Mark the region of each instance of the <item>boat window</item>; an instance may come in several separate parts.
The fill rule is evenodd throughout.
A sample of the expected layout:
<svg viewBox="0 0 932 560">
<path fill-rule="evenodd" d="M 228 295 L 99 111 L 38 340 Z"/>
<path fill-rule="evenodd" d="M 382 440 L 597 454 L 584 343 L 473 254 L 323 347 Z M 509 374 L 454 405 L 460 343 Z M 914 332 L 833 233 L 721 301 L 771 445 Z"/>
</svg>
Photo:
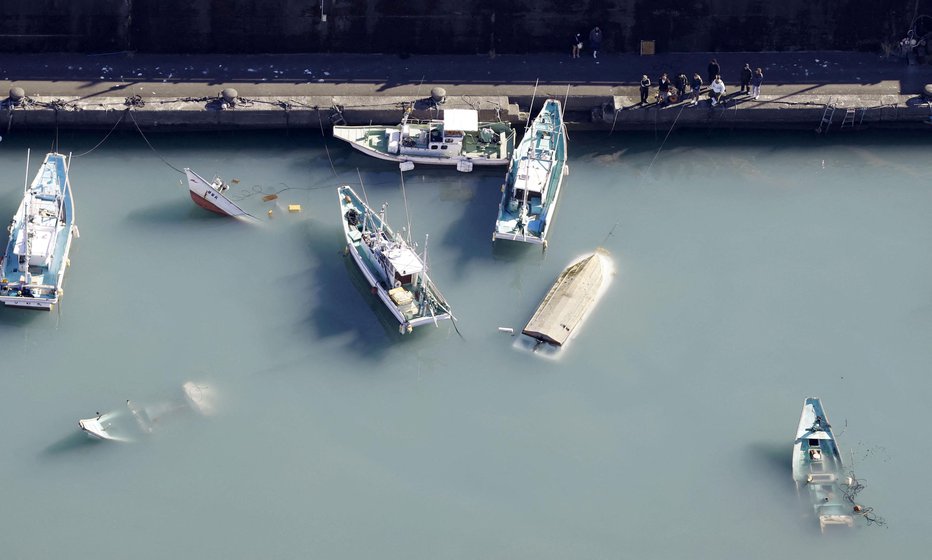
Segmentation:
<svg viewBox="0 0 932 560">
<path fill-rule="evenodd" d="M 524 196 L 524 190 L 522 189 L 515 189 L 514 194 L 514 198 L 521 200 L 523 200 Z"/>
<path fill-rule="evenodd" d="M 411 274 L 405 275 L 400 275 L 400 274 L 396 272 L 395 275 L 395 280 L 399 282 L 403 285 L 410 284 L 412 280 L 412 276 Z"/>
<path fill-rule="evenodd" d="M 431 151 L 432 150 L 434 150 L 438 149 L 438 145 L 434 144 L 430 146 Z"/>
<path fill-rule="evenodd" d="M 819 447 L 819 440 L 817 439 L 809 439 L 808 442 L 810 447 Z"/>
<path fill-rule="evenodd" d="M 446 150 L 448 148 L 447 145 L 443 145 L 441 146 L 440 147 L 441 150 Z"/>
</svg>

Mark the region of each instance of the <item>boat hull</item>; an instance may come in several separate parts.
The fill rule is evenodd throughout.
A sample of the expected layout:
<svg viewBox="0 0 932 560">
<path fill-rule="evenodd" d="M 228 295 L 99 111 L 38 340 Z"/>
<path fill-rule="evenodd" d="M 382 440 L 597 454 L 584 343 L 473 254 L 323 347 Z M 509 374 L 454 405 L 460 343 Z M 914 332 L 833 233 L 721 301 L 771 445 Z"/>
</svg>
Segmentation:
<svg viewBox="0 0 932 560">
<path fill-rule="evenodd" d="M 200 207 L 217 214 L 232 217 L 249 216 L 249 214 L 233 202 L 218 190 L 192 170 L 185 168 L 185 172 L 188 182 L 190 196 L 193 202 Z"/>
<path fill-rule="evenodd" d="M 417 327 L 430 324 L 438 325 L 441 320 L 453 319 L 452 314 L 446 311 L 437 311 L 432 314 L 426 314 L 422 316 L 407 317 L 395 303 L 381 278 L 372 270 L 362 254 L 360 248 L 361 240 L 360 233 L 356 230 L 350 228 L 345 215 L 349 210 L 368 212 L 371 217 L 375 215 L 355 194 L 349 187 L 339 187 L 338 192 L 341 202 L 341 220 L 343 224 L 345 240 L 347 244 L 347 251 L 366 280 L 373 292 L 380 300 L 399 325 L 399 332 L 404 333 L 409 332 Z M 435 288 L 431 287 L 430 297 L 434 299 L 441 297 Z M 390 229 L 383 224 L 382 227 L 389 237 L 393 236 Z M 347 197 L 352 202 L 347 202 Z"/>
<path fill-rule="evenodd" d="M 72 193 L 68 172 L 69 162 L 68 157 L 53 152 L 48 154 L 19 207 L 10 230 L 10 237 L 5 254 L 0 261 L 2 276 L 0 280 L 0 302 L 6 307 L 50 311 L 61 299 L 64 275 L 69 263 L 70 250 L 73 238 L 77 236 Z M 41 235 L 47 240 L 39 264 L 32 260 L 36 255 L 28 243 L 24 252 L 16 240 L 25 234 L 30 240 Z M 29 255 L 28 272 L 22 269 L 21 259 L 28 258 L 22 255 Z M 31 228 L 42 228 L 42 220 L 51 220 L 44 227 L 37 232 Z M 23 228 L 28 221 L 28 229 Z M 52 206 L 43 208 L 43 204 Z"/>
<path fill-rule="evenodd" d="M 492 239 L 512 241 L 546 246 L 548 235 L 555 217 L 562 186 L 569 170 L 566 160 L 567 146 L 565 126 L 562 120 L 562 109 L 559 101 L 551 99 L 546 102 L 540 113 L 526 133 L 515 151 L 505 180 Z M 529 193 L 518 204 L 518 192 Z"/>
<path fill-rule="evenodd" d="M 465 156 L 443 157 L 428 157 L 412 155 L 401 155 L 389 154 L 363 146 L 353 142 L 343 139 L 354 149 L 362 153 L 375 158 L 387 161 L 391 161 L 401 163 L 406 162 L 410 162 L 421 165 L 456 166 L 461 162 L 470 162 L 475 166 L 493 167 L 507 165 L 509 160 L 503 159 L 472 158 Z"/>
</svg>

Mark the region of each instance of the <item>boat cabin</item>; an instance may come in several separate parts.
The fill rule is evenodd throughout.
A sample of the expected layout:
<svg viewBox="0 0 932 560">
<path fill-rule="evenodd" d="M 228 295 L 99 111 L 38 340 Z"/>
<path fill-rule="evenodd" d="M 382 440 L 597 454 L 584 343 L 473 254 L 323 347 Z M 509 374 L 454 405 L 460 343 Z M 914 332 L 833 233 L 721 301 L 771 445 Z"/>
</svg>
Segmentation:
<svg viewBox="0 0 932 560">
<path fill-rule="evenodd" d="M 404 244 L 396 243 L 384 249 L 380 255 L 380 259 L 383 269 L 387 275 L 386 280 L 390 287 L 408 286 L 415 283 L 419 274 L 423 269 L 421 262 L 411 248 Z"/>
<path fill-rule="evenodd" d="M 396 129 L 385 129 L 388 142 L 388 152 L 392 154 L 413 155 L 432 157 L 454 157 L 462 154 L 464 139 L 467 133 L 478 132 L 478 114 L 476 110 L 453 109 L 445 109 L 442 121 L 435 120 L 423 125 L 411 125 L 403 123 L 400 130 Z"/>
</svg>

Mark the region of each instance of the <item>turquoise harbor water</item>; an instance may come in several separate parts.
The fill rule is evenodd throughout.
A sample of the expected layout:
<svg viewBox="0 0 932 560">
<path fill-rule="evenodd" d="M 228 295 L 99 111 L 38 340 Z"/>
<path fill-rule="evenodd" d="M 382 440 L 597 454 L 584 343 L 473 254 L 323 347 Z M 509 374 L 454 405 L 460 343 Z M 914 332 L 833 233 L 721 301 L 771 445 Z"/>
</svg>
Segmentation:
<svg viewBox="0 0 932 560">
<path fill-rule="evenodd" d="M 674 134 L 654 159 L 663 136 L 572 133 L 568 176 L 546 255 L 533 247 L 495 247 L 490 244 L 502 172 L 418 168 L 406 175 L 407 199 L 416 239 L 429 232 L 432 276 L 454 307 L 462 339 L 448 323 L 401 337 L 343 251 L 335 187 L 362 177 L 371 203 L 389 202 L 388 220 L 399 230 L 406 218 L 397 169 L 329 141 L 336 178 L 319 133 L 152 134 L 149 139 L 173 165 L 241 181 L 230 192 L 262 221 L 255 225 L 216 218 L 193 205 L 177 175 L 133 135 L 117 136 L 71 165 L 78 226 L 62 306 L 51 313 L 0 310 L 0 338 L 4 349 L 0 417 L 6 429 L 0 463 L 0 558 L 70 558 L 432 558 L 766 558 L 804 555 L 831 558 L 924 557 L 932 543 L 925 476 L 932 453 L 928 437 L 932 319 L 932 166 L 927 135 L 746 134 L 718 131 Z M 860 497 L 889 523 L 824 537 L 790 478 L 791 446 L 804 397 L 821 396 L 847 461 L 868 486 Z M 617 273 L 601 304 L 559 360 L 545 360 L 518 350 L 498 326 L 521 328 L 564 265 L 601 244 L 613 254 Z M 175 398 L 187 379 L 209 384 L 217 392 L 218 414 L 209 418 L 180 415 L 134 445 L 91 442 L 78 431 L 76 421 L 125 404 Z M 0 143 L 0 215 L 12 215 L 19 201 L 27 146 L 36 160 L 51 144 L 52 133 L 18 134 L 15 130 Z M 60 135 L 62 151 L 86 152 L 103 136 L 100 132 Z M 260 195 L 286 189 L 275 202 L 263 202 Z M 288 214 L 286 204 L 302 204 L 302 213 Z"/>
</svg>

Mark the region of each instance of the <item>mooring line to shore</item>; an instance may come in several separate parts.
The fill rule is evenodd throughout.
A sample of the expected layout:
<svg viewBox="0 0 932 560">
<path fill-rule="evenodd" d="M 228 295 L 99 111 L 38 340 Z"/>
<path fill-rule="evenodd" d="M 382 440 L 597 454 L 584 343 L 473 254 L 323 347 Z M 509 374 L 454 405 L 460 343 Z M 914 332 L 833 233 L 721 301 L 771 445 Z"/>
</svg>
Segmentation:
<svg viewBox="0 0 932 560">
<path fill-rule="evenodd" d="M 132 111 L 128 111 L 130 116 L 136 129 L 150 148 L 166 165 L 180 174 L 184 174 L 184 172 L 171 164 L 159 153 L 149 141 L 142 131 L 134 117 Z"/>
<path fill-rule="evenodd" d="M 94 147 L 89 150 L 81 154 L 77 154 L 73 157 L 80 157 L 85 156 L 96 150 L 99 147 L 105 142 L 124 119 L 126 115 L 130 110 L 130 108 L 126 108 L 119 118 L 112 127 L 103 138 L 100 142 L 97 143 Z"/>
<path fill-rule="evenodd" d="M 319 107 L 315 107 L 317 114 L 324 147 L 330 164 L 333 175 L 336 177 L 338 176 L 327 144 L 327 138 L 324 132 L 322 123 L 322 119 L 320 115 L 320 111 Z"/>
</svg>

